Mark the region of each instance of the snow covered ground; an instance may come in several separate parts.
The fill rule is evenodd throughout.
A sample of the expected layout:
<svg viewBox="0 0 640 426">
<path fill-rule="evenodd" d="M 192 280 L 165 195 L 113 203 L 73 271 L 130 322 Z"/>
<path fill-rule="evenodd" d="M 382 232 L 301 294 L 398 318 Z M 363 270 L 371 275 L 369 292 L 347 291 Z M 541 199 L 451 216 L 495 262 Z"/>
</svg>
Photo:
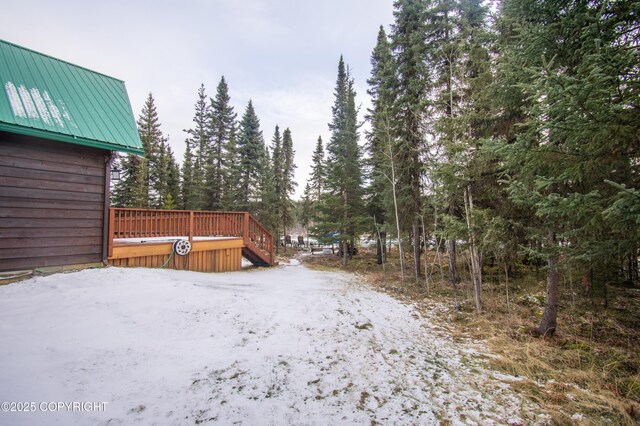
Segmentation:
<svg viewBox="0 0 640 426">
<path fill-rule="evenodd" d="M 209 274 L 169 270 L 109 268 L 48 276 L 0 287 L 0 402 L 35 403 L 35 412 L 0 412 L 0 424 L 110 424 L 173 424 L 315 425 L 388 424 L 515 424 L 531 421 L 531 409 L 509 390 L 509 378 L 486 370 L 477 359 L 477 347 L 455 342 L 413 308 L 355 282 L 352 276 L 337 273 L 312 271 L 294 261 L 288 266 L 221 274 Z M 94 411 L 76 411 L 43 402 L 94 403 Z"/>
</svg>

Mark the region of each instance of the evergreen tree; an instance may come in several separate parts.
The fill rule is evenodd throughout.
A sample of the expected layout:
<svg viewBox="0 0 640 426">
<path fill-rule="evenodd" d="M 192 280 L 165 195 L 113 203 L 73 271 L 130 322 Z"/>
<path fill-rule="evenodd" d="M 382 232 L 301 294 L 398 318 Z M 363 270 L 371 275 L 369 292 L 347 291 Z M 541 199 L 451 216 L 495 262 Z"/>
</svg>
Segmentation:
<svg viewBox="0 0 640 426">
<path fill-rule="evenodd" d="M 612 200 L 621 199 L 620 185 L 637 189 L 638 181 L 633 159 L 639 157 L 638 140 L 640 121 L 637 75 L 638 63 L 637 41 L 628 36 L 638 29 L 638 16 L 631 11 L 630 2 L 576 2 L 570 7 L 554 2 L 532 3 L 519 0 L 503 2 L 504 31 L 513 31 L 506 40 L 498 69 L 502 85 L 509 84 L 501 92 L 511 91 L 521 95 L 520 103 L 525 112 L 522 123 L 511 141 L 499 140 L 491 147 L 504 164 L 510 198 L 517 206 L 535 212 L 534 221 L 526 224 L 533 254 L 547 260 L 547 294 L 544 314 L 537 331 L 542 335 L 552 335 L 556 329 L 559 300 L 558 288 L 563 260 L 574 260 L 588 276 L 602 283 L 620 278 L 620 259 L 637 258 L 638 236 L 637 227 L 629 229 L 629 222 L 608 221 Z M 519 104 L 505 95 L 503 107 Z"/>
<path fill-rule="evenodd" d="M 163 140 L 160 144 L 158 152 L 158 157 L 156 179 L 158 179 L 154 183 L 157 193 L 157 199 L 154 208 L 164 208 L 165 200 L 169 194 L 168 182 L 170 161 L 167 150 L 168 144 Z"/>
<path fill-rule="evenodd" d="M 400 209 L 405 213 L 401 224 L 404 230 L 411 229 L 414 258 L 414 274 L 417 280 L 420 274 L 420 257 L 421 223 L 420 216 L 422 208 L 422 178 L 423 164 L 420 157 L 425 151 L 424 123 L 428 102 L 427 96 L 431 79 L 426 63 L 428 52 L 426 40 L 427 36 L 426 19 L 426 2 L 410 0 L 397 0 L 394 4 L 394 14 L 395 22 L 391 36 L 391 44 L 395 63 L 396 81 L 394 88 L 394 102 L 392 112 L 392 132 L 396 145 L 394 151 L 397 161 L 398 174 L 399 180 L 397 190 Z"/>
<path fill-rule="evenodd" d="M 211 133 L 210 145 L 207 150 L 206 157 L 205 182 L 206 180 L 206 207 L 211 210 L 219 210 L 222 206 L 222 200 L 225 191 L 230 189 L 226 187 L 231 184 L 224 179 L 226 168 L 231 165 L 226 163 L 227 157 L 225 150 L 230 145 L 232 140 L 235 136 L 236 116 L 230 103 L 227 84 L 223 76 L 218 85 L 215 99 L 211 99 L 210 116 L 209 123 L 211 127 L 210 135 Z"/>
<path fill-rule="evenodd" d="M 141 155 L 129 154 L 119 160 L 119 166 L 121 170 L 121 176 L 120 180 L 113 182 L 113 189 L 111 197 L 111 203 L 115 207 L 142 208 L 146 206 L 147 200 L 147 182 L 146 178 L 147 174 L 146 161 Z"/>
<path fill-rule="evenodd" d="M 455 143 L 454 117 L 457 113 L 461 97 L 456 85 L 463 80 L 460 69 L 462 61 L 460 52 L 462 44 L 456 29 L 460 19 L 456 8 L 460 2 L 438 1 L 428 10 L 425 21 L 430 37 L 428 41 L 427 60 L 435 76 L 431 100 L 433 114 L 428 122 L 435 135 L 438 156 L 428 158 L 425 165 L 433 188 L 432 202 L 435 216 L 434 222 L 438 222 L 438 214 L 444 216 L 442 233 L 446 241 L 449 263 L 449 282 L 455 287 L 458 281 L 458 276 L 456 263 L 457 257 L 456 241 L 464 240 L 461 209 L 462 201 L 462 190 L 465 186 L 461 181 L 457 164 L 456 154 L 466 155 L 464 150 L 460 151 Z M 438 206 L 445 206 L 444 211 L 439 211 Z"/>
<path fill-rule="evenodd" d="M 182 209 L 187 210 L 195 208 L 194 201 L 196 197 L 194 187 L 194 163 L 191 145 L 192 145 L 189 139 L 187 138 L 185 151 L 182 164 L 182 169 L 180 173 L 181 182 L 180 187 L 181 201 L 180 205 Z"/>
<path fill-rule="evenodd" d="M 312 160 L 310 182 L 312 190 L 313 200 L 318 201 L 324 189 L 325 169 L 325 155 L 321 136 L 319 136 L 316 145 L 315 149 L 312 155 Z"/>
<path fill-rule="evenodd" d="M 122 179 L 115 183 L 112 199 L 115 206 L 126 207 L 161 208 L 167 195 L 168 189 L 167 185 L 170 159 L 167 155 L 168 144 L 162 133 L 153 95 L 150 93 L 147 98 L 137 121 L 138 129 L 144 152 L 144 157 L 129 155 L 119 163 L 122 169 Z"/>
<path fill-rule="evenodd" d="M 274 234 L 278 240 L 282 234 L 284 239 L 285 235 L 280 233 L 284 231 L 284 225 L 282 220 L 285 207 L 283 203 L 286 182 L 285 181 L 285 162 L 281 136 L 278 125 L 276 125 L 272 139 L 271 144 L 272 157 L 270 165 L 272 172 L 272 180 L 274 200 L 272 207 L 275 212 Z M 276 253 L 279 253 L 279 243 L 276 247 Z"/>
<path fill-rule="evenodd" d="M 293 202 L 291 198 L 295 191 L 297 184 L 295 181 L 295 170 L 296 166 L 294 160 L 295 152 L 293 149 L 293 144 L 291 132 L 288 127 L 283 133 L 282 144 L 282 185 L 279 202 L 280 208 L 280 220 L 282 225 L 283 235 L 286 236 L 287 232 L 287 227 L 291 225 L 293 221 L 294 211 L 295 213 Z"/>
<path fill-rule="evenodd" d="M 343 264 L 346 265 L 354 247 L 355 239 L 362 230 L 364 219 L 363 215 L 361 154 L 358 144 L 357 119 L 357 111 L 355 105 L 355 91 L 353 87 L 353 81 L 346 70 L 342 55 L 339 61 L 334 104 L 332 108 L 332 120 L 329 125 L 332 135 L 327 147 L 325 193 L 321 196 L 321 216 L 314 232 L 322 238 L 334 238 L 328 236 L 335 235 L 339 241 L 343 256 Z"/>
<path fill-rule="evenodd" d="M 300 225 L 308 231 L 308 229 L 313 219 L 314 213 L 313 208 L 314 204 L 311 185 L 308 181 L 305 186 L 304 192 L 299 204 L 299 211 L 298 216 Z"/>
<path fill-rule="evenodd" d="M 240 191 L 241 197 L 239 201 L 239 207 L 243 210 L 247 210 L 251 212 L 255 212 L 259 198 L 259 194 L 258 190 L 261 178 L 260 173 L 264 164 L 265 146 L 259 120 L 255 112 L 252 101 L 249 101 L 240 123 L 239 137 L 237 146 L 240 169 Z"/>
<path fill-rule="evenodd" d="M 186 144 L 185 154 L 182 167 L 182 205 L 184 209 L 201 209 L 205 207 L 206 203 L 204 189 L 204 181 L 206 158 L 206 153 L 210 144 L 211 137 L 210 124 L 210 109 L 205 92 L 205 88 L 202 84 L 198 91 L 198 98 L 195 104 L 194 127 L 185 131 L 191 136 L 185 140 Z"/>
<path fill-rule="evenodd" d="M 168 159 L 167 186 L 167 194 L 164 207 L 166 209 L 176 209 L 181 205 L 180 201 L 180 175 L 179 166 L 176 160 L 173 152 L 170 146 L 167 143 L 166 150 L 166 155 Z"/>
<path fill-rule="evenodd" d="M 225 148 L 225 158 L 224 163 L 225 165 L 223 183 L 224 182 L 222 205 L 222 210 L 232 211 L 239 210 L 239 204 L 242 197 L 240 178 L 241 178 L 241 166 L 239 162 L 239 156 L 236 142 L 237 138 L 235 129 L 234 129 Z"/>
<path fill-rule="evenodd" d="M 371 77 L 367 82 L 369 86 L 368 93 L 371 97 L 372 108 L 368 110 L 367 118 L 371 124 L 371 129 L 366 133 L 367 141 L 368 158 L 366 164 L 369 185 L 367 189 L 367 211 L 375 225 L 371 230 L 376 237 L 378 263 L 382 264 L 383 250 L 380 234 L 375 227 L 379 226 L 384 228 L 388 216 L 393 216 L 393 213 L 389 214 L 393 201 L 391 195 L 391 173 L 389 169 L 388 146 L 391 142 L 391 110 L 394 100 L 393 96 L 394 68 L 391 47 L 382 25 L 379 30 L 377 42 L 371 57 Z"/>
<path fill-rule="evenodd" d="M 269 148 L 265 146 L 264 160 L 260 174 L 260 184 L 259 191 L 260 207 L 257 213 L 257 217 L 264 226 L 269 229 L 277 240 L 279 235 L 276 231 L 278 218 L 277 213 L 277 201 L 273 162 L 270 153 Z M 275 250 L 279 250 L 277 246 Z"/>
<path fill-rule="evenodd" d="M 137 122 L 138 129 L 145 154 L 146 163 L 147 163 L 144 187 L 141 192 L 146 193 L 147 199 L 142 206 L 146 207 L 157 208 L 161 207 L 163 202 L 162 197 L 165 192 L 167 165 L 164 153 L 166 141 L 160 129 L 160 124 L 153 96 L 150 92 Z"/>
<path fill-rule="evenodd" d="M 164 201 L 162 208 L 162 209 L 169 210 L 173 210 L 177 209 L 178 206 L 173 197 L 171 194 L 168 194 Z"/>
<path fill-rule="evenodd" d="M 479 208 L 493 207 L 492 198 L 496 192 L 497 181 L 491 167 L 485 163 L 479 153 L 481 141 L 491 136 L 491 121 L 493 114 L 487 88 L 491 86 L 492 78 L 489 50 L 491 46 L 491 38 L 486 29 L 487 9 L 477 0 L 461 0 L 457 2 L 438 1 L 428 15 L 428 25 L 436 36 L 429 57 L 436 77 L 432 91 L 433 116 L 431 123 L 434 131 L 438 157 L 432 157 L 427 167 L 430 172 L 430 181 L 433 185 L 431 200 L 433 205 L 430 209 L 438 214 L 438 206 L 446 205 L 443 234 L 447 240 L 450 264 L 449 269 L 449 281 L 455 285 L 457 281 L 455 241 L 466 240 L 469 246 L 477 311 L 482 309 L 482 270 L 480 265 L 478 241 L 484 241 L 482 233 L 491 229 L 487 224 L 479 223 Z"/>
</svg>

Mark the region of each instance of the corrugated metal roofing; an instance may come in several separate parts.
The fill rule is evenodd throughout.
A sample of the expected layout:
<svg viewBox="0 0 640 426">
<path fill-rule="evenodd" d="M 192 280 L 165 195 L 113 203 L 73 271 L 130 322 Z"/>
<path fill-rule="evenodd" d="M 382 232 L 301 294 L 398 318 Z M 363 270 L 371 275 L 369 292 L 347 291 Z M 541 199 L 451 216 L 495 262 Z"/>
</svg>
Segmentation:
<svg viewBox="0 0 640 426">
<path fill-rule="evenodd" d="M 142 154 L 142 146 L 124 82 L 119 80 L 5 41 L 0 39 L 0 130 L 5 131 L 105 149 L 123 151 Z"/>
</svg>

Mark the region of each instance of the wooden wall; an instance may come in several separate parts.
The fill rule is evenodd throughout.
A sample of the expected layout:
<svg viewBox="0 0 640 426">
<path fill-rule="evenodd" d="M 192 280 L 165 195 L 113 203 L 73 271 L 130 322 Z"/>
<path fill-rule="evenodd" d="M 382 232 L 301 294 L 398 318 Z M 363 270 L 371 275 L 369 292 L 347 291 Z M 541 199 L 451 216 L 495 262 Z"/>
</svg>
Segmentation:
<svg viewBox="0 0 640 426">
<path fill-rule="evenodd" d="M 199 272 L 224 272 L 237 271 L 241 269 L 242 253 L 243 242 L 242 238 L 232 238 L 224 240 L 200 241 L 193 241 L 191 252 L 185 256 L 171 255 L 172 249 L 172 243 L 154 243 L 117 245 L 113 247 L 113 254 L 109 259 L 109 265 L 123 267 L 138 267 L 159 268 L 163 266 L 167 269 L 188 270 Z"/>
<path fill-rule="evenodd" d="M 102 262 L 105 185 L 105 164 L 108 159 L 109 152 L 80 146 L 0 132 L 0 271 L 27 269 L 50 266 Z"/>
</svg>

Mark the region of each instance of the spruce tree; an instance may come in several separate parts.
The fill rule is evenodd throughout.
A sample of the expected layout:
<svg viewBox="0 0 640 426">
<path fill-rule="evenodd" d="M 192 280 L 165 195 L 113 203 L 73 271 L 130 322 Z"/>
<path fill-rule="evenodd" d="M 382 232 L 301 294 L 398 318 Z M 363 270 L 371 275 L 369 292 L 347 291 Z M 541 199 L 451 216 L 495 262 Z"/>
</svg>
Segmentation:
<svg viewBox="0 0 640 426">
<path fill-rule="evenodd" d="M 282 140 L 278 125 L 276 125 L 272 139 L 271 144 L 272 159 L 270 165 L 272 176 L 272 180 L 274 199 L 274 203 L 272 207 L 275 212 L 274 234 L 278 240 L 282 234 L 284 242 L 285 235 L 280 233 L 284 231 L 284 225 L 282 220 L 285 207 L 283 203 L 286 182 L 285 181 L 285 163 Z M 279 253 L 279 243 L 276 247 L 276 253 Z M 286 244 L 285 249 L 286 252 Z"/>
<path fill-rule="evenodd" d="M 295 191 L 297 184 L 295 181 L 295 170 L 296 166 L 294 160 L 295 152 L 293 149 L 293 143 L 290 129 L 287 127 L 283 133 L 282 144 L 282 158 L 283 162 L 282 181 L 282 185 L 279 202 L 280 208 L 280 220 L 282 225 L 283 235 L 286 236 L 287 232 L 287 227 L 291 225 L 293 221 L 295 212 L 293 202 L 291 198 Z"/>
<path fill-rule="evenodd" d="M 277 202 L 276 190 L 274 174 L 274 169 L 271 155 L 268 147 L 265 147 L 264 160 L 260 174 L 259 191 L 260 206 L 257 212 L 257 216 L 260 221 L 266 228 L 270 230 L 276 239 L 277 245 L 279 236 L 275 231 L 278 219 L 276 206 Z M 276 250 L 279 250 L 278 246 L 276 245 Z"/>
<path fill-rule="evenodd" d="M 299 209 L 298 216 L 300 225 L 308 232 L 309 227 L 311 224 L 314 217 L 314 204 L 312 192 L 312 187 L 308 181 L 305 186 L 304 192 L 299 204 Z"/>
<path fill-rule="evenodd" d="M 237 147 L 239 163 L 241 167 L 240 172 L 240 195 L 239 206 L 241 210 L 247 210 L 254 213 L 258 206 L 259 198 L 259 193 L 258 189 L 260 184 L 262 167 L 264 163 L 265 146 L 259 120 L 256 114 L 251 100 L 250 100 L 243 115 L 240 125 L 239 135 Z"/>
<path fill-rule="evenodd" d="M 361 152 L 358 145 L 357 118 L 357 111 L 355 105 L 355 91 L 353 87 L 353 81 L 345 67 L 344 61 L 341 55 L 339 62 L 334 104 L 332 108 L 332 121 L 328 124 L 332 134 L 327 147 L 325 191 L 322 196 L 320 209 L 322 214 L 314 232 L 322 238 L 333 238 L 332 234 L 339 241 L 343 256 L 343 266 L 347 264 L 357 237 L 361 232 L 365 218 L 363 217 Z"/>
<path fill-rule="evenodd" d="M 211 137 L 209 146 L 207 150 L 206 157 L 205 179 L 206 183 L 206 207 L 211 210 L 219 210 L 222 206 L 222 200 L 228 184 L 224 178 L 226 168 L 230 165 L 226 163 L 227 157 L 225 150 L 232 143 L 231 140 L 235 137 L 236 115 L 230 103 L 227 84 L 223 75 L 218 85 L 215 98 L 211 100 L 209 125 L 211 129 L 210 132 Z"/>
<path fill-rule="evenodd" d="M 173 152 L 170 146 L 167 143 L 166 150 L 166 155 L 168 159 L 167 186 L 167 196 L 163 208 L 168 209 L 177 209 L 181 205 L 180 194 L 180 173 L 179 166 L 176 160 Z"/>
<path fill-rule="evenodd" d="M 396 156 L 399 180 L 397 189 L 400 208 L 404 213 L 402 224 L 404 230 L 411 230 L 414 259 L 414 274 L 417 280 L 420 275 L 421 222 L 420 218 L 422 207 L 422 178 L 423 164 L 420 157 L 426 151 L 425 146 L 424 124 L 428 102 L 427 95 L 430 89 L 430 76 L 426 61 L 428 53 L 426 19 L 426 1 L 398 0 L 394 4 L 394 23 L 391 41 L 396 73 L 396 82 L 394 86 L 394 102 L 392 112 L 392 133 L 396 143 L 394 154 Z"/>
<path fill-rule="evenodd" d="M 157 199 L 153 207 L 157 209 L 165 208 L 165 201 L 169 195 L 169 189 L 168 185 L 170 161 L 167 150 L 168 144 L 163 140 L 160 144 L 158 152 L 157 171 L 154 184 L 157 194 Z"/>
<path fill-rule="evenodd" d="M 505 166 L 510 198 L 517 206 L 535 212 L 534 221 L 527 224 L 533 254 L 547 260 L 547 294 L 544 314 L 538 329 L 540 335 L 552 335 L 556 329 L 562 261 L 574 261 L 595 288 L 605 286 L 607 281 L 620 279 L 620 259 L 637 258 L 638 236 L 637 228 L 628 228 L 629 222 L 608 221 L 612 201 L 620 197 L 620 184 L 633 188 L 639 186 L 633 158 L 638 158 L 638 144 L 629 144 L 639 135 L 640 119 L 636 84 L 631 83 L 638 67 L 637 42 L 627 35 L 638 29 L 638 16 L 631 11 L 630 2 L 579 2 L 568 8 L 561 4 L 550 2 L 532 4 L 521 0 L 503 2 L 504 31 L 514 31 L 506 39 L 498 67 L 500 76 L 508 76 L 501 84 L 510 83 L 504 90 L 521 94 L 522 122 L 512 140 L 497 140 L 492 148 Z M 517 104 L 505 95 L 505 107 Z"/>
<path fill-rule="evenodd" d="M 236 141 L 237 137 L 235 129 L 229 139 L 225 149 L 225 158 L 224 162 L 225 166 L 223 179 L 222 210 L 234 211 L 239 209 L 239 203 L 242 198 L 240 178 L 241 176 L 241 166 L 239 162 L 239 156 Z"/>
<path fill-rule="evenodd" d="M 318 201 L 324 189 L 325 171 L 325 156 L 322 138 L 319 135 L 315 149 L 312 155 L 312 160 L 310 182 L 312 192 L 312 196 L 315 201 Z"/>
<path fill-rule="evenodd" d="M 204 180 L 207 153 L 211 138 L 210 123 L 210 108 L 205 91 L 204 85 L 201 85 L 198 91 L 198 97 L 195 104 L 195 111 L 193 121 L 194 127 L 185 131 L 191 136 L 185 140 L 186 145 L 185 154 L 182 167 L 182 204 L 183 208 L 188 210 L 197 209 L 201 209 L 206 206 Z"/>
<path fill-rule="evenodd" d="M 185 151 L 182 164 L 182 168 L 180 174 L 180 203 L 181 209 L 188 210 L 195 208 L 194 201 L 195 197 L 194 184 L 194 162 L 191 143 L 187 138 Z"/>
<path fill-rule="evenodd" d="M 141 192 L 146 193 L 146 200 L 143 205 L 144 207 L 159 208 L 162 206 L 162 197 L 166 180 L 166 162 L 164 156 L 164 152 L 166 140 L 162 133 L 153 95 L 149 93 L 137 122 L 138 129 L 144 152 L 146 163 L 146 175 L 143 177 L 145 182 Z"/>
<path fill-rule="evenodd" d="M 111 202 L 114 207 L 141 208 L 146 207 L 147 199 L 147 179 L 146 181 L 147 171 L 146 160 L 141 156 L 133 154 L 129 154 L 119 160 L 119 166 L 121 170 L 120 176 L 120 180 L 113 182 L 113 189 L 111 197 Z"/>
<path fill-rule="evenodd" d="M 449 256 L 449 280 L 454 286 L 457 282 L 456 263 L 456 241 L 466 240 L 469 248 L 477 311 L 482 310 L 482 270 L 480 263 L 478 242 L 485 240 L 482 234 L 491 229 L 487 224 L 479 223 L 479 209 L 494 207 L 492 198 L 497 186 L 496 176 L 480 155 L 480 147 L 483 140 L 491 136 L 490 122 L 493 118 L 488 88 L 492 82 L 490 58 L 491 38 L 486 29 L 487 10 L 478 0 L 463 0 L 456 2 L 438 1 L 430 11 L 427 23 L 433 38 L 428 58 L 436 77 L 431 92 L 433 117 L 430 122 L 439 156 L 429 158 L 427 168 L 432 186 L 429 210 L 438 216 L 444 213 L 442 233 L 446 239 Z M 446 211 L 440 211 L 439 206 L 446 206 Z"/>
<path fill-rule="evenodd" d="M 373 225 L 371 231 L 376 237 L 377 260 L 380 265 L 383 260 L 383 245 L 378 227 L 384 228 L 389 216 L 393 217 L 393 202 L 391 194 L 391 173 L 389 169 L 388 146 L 391 142 L 391 110 L 393 103 L 394 66 L 390 44 L 384 28 L 380 26 L 376 45 L 371 56 L 371 77 L 367 82 L 369 86 L 368 93 L 371 98 L 372 108 L 368 110 L 367 120 L 371 123 L 371 129 L 366 133 L 368 157 L 365 163 L 369 185 L 367 189 L 367 212 L 372 219 Z"/>
</svg>

